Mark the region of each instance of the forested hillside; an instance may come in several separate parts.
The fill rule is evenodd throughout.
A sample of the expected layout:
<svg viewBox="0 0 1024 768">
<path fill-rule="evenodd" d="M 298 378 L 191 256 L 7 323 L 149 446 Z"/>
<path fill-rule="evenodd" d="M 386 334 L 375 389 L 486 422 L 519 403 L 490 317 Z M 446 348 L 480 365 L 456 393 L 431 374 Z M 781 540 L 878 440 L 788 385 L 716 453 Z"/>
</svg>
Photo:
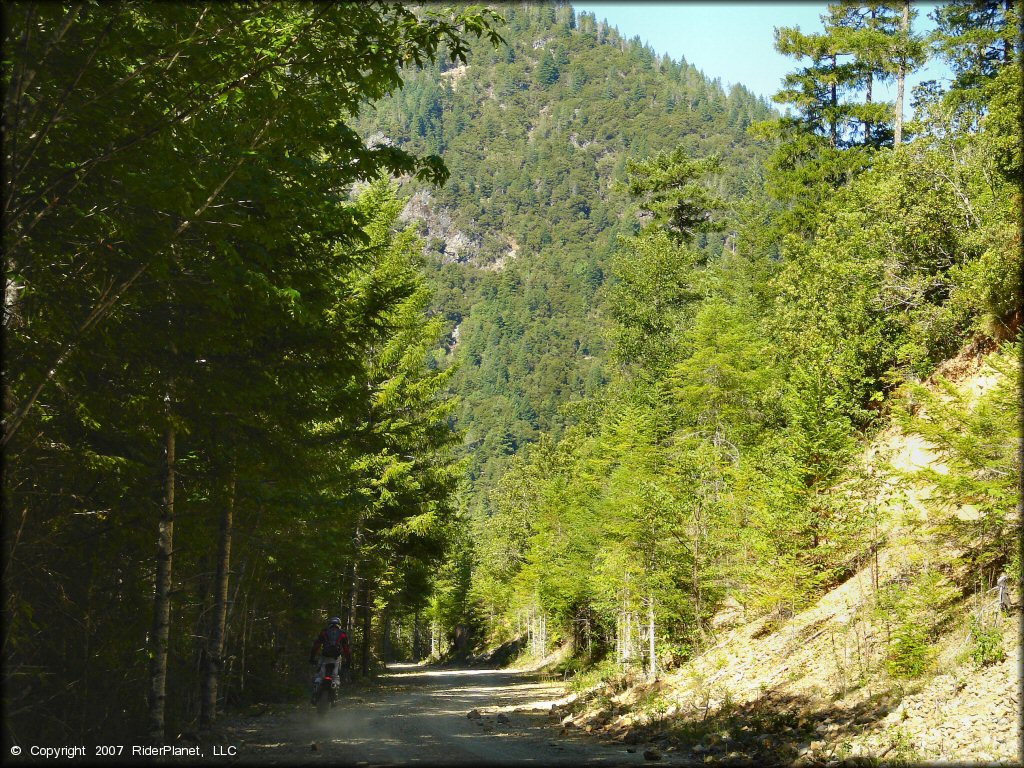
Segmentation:
<svg viewBox="0 0 1024 768">
<path fill-rule="evenodd" d="M 569 641 L 584 662 L 606 660 L 606 671 L 641 667 L 650 677 L 714 644 L 713 618 L 726 601 L 777 625 L 861 568 L 887 542 L 881 523 L 894 508 L 878 501 L 884 469 L 858 460 L 871 436 L 897 418 L 944 457 L 946 470 L 904 475 L 903 483 L 934 483 L 912 525 L 916 551 L 876 606 L 890 626 L 882 672 L 897 678 L 925 675 L 956 595 L 986 595 L 1004 570 L 1019 580 L 1019 389 L 1021 160 L 1018 9 L 1010 4 L 950 2 L 936 12 L 937 31 L 929 40 L 916 33 L 916 10 L 900 3 L 830 5 L 822 34 L 779 25 L 776 47 L 795 61 L 776 99 L 787 114 L 749 127 L 768 152 L 764 184 L 747 188 L 739 204 L 716 199 L 715 164 L 683 143 L 625 167 L 630 192 L 646 215 L 640 231 L 618 242 L 607 278 L 608 383 L 573 408 L 571 424 L 519 452 L 473 523 L 474 554 L 468 616 L 492 641 L 528 634 L 535 653 Z M 923 387 L 938 365 L 967 347 L 1001 371 L 998 385 L 975 402 Z M 907 103 L 871 101 L 870 82 L 893 81 L 902 95 L 906 76 L 931 56 L 943 57 L 954 75 L 949 88 L 926 82 Z M 707 229 L 730 233 L 730 247 L 710 251 L 703 246 Z M 970 642 L 983 644 L 991 627 L 977 627 Z"/>
<path fill-rule="evenodd" d="M 566 422 L 562 405 L 598 393 L 609 377 L 603 305 L 612 256 L 619 236 L 632 234 L 640 226 L 626 186 L 626 163 L 677 146 L 696 156 L 719 155 L 722 165 L 712 184 L 731 202 L 758 184 L 765 151 L 744 133 L 748 126 L 769 116 L 769 106 L 739 85 L 728 90 L 684 61 L 673 61 L 586 14 L 576 15 L 569 4 L 502 4 L 504 46 L 474 55 L 466 66 L 444 60 L 410 77 L 402 90 L 363 113 L 358 125 L 365 136 L 419 153 L 442 154 L 452 176 L 440 191 L 409 183 L 402 193 L 415 195 L 406 213 L 426 239 L 436 308 L 458 329 L 454 389 L 461 398 L 458 423 L 469 449 L 473 495 L 484 495 L 507 465 L 508 458 L 543 432 L 558 435 Z M 700 243 L 717 254 L 727 233 L 718 233 Z"/>
</svg>

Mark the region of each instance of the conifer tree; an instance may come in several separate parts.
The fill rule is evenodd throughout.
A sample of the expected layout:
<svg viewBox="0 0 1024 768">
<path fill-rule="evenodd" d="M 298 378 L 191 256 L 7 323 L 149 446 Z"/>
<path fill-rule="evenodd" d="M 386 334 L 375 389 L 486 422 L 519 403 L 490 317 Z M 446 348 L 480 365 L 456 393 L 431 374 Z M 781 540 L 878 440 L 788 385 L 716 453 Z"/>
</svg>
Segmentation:
<svg viewBox="0 0 1024 768">
<path fill-rule="evenodd" d="M 1019 4 L 1009 0 L 951 0 L 938 6 L 933 15 L 937 26 L 931 40 L 936 49 L 949 63 L 955 75 L 950 93 L 958 100 L 969 99 L 977 100 L 984 85 L 996 76 L 1001 69 L 1016 62 L 1019 56 L 1020 12 Z"/>
</svg>

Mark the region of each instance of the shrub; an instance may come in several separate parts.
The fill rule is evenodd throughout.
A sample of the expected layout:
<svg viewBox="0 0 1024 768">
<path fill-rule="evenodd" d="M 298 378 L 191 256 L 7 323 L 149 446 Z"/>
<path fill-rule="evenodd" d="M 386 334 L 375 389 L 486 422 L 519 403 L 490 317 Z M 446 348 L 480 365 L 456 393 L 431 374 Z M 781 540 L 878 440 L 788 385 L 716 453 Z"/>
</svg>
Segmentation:
<svg viewBox="0 0 1024 768">
<path fill-rule="evenodd" d="M 956 597 L 956 590 L 944 575 L 933 569 L 926 569 L 914 574 L 907 574 L 883 586 L 879 591 L 876 611 L 889 630 L 889 638 L 885 658 L 886 670 L 895 678 L 917 678 L 928 670 L 934 657 L 933 643 L 943 619 Z"/>
<path fill-rule="evenodd" d="M 982 667 L 1001 662 L 1005 659 L 1005 655 L 1000 628 L 996 625 L 988 627 L 983 626 L 975 617 L 972 621 L 971 635 L 973 640 L 970 651 L 971 658 L 977 665 Z"/>
<path fill-rule="evenodd" d="M 916 622 L 905 622 L 896 627 L 892 634 L 886 657 L 886 667 L 890 675 L 897 678 L 915 678 L 921 676 L 930 666 L 933 654 L 929 641 L 929 633 L 927 628 Z"/>
</svg>

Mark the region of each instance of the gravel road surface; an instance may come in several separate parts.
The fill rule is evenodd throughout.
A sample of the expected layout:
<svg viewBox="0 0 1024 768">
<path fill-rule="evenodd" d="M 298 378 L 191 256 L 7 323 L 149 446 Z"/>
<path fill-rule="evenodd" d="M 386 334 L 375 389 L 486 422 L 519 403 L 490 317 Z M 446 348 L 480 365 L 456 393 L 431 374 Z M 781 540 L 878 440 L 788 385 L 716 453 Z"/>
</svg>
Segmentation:
<svg viewBox="0 0 1024 768">
<path fill-rule="evenodd" d="M 247 718 L 233 722 L 230 733 L 237 739 L 239 764 L 399 765 L 634 765 L 646 763 L 640 749 L 630 753 L 623 744 L 608 744 L 579 732 L 562 736 L 548 714 L 551 704 L 565 694 L 564 686 L 527 673 L 499 670 L 426 668 L 410 665 L 395 665 L 382 677 L 380 686 L 343 697 L 336 707 L 320 719 L 310 705 L 290 713 Z M 466 717 L 474 708 L 480 712 L 480 718 Z"/>
</svg>

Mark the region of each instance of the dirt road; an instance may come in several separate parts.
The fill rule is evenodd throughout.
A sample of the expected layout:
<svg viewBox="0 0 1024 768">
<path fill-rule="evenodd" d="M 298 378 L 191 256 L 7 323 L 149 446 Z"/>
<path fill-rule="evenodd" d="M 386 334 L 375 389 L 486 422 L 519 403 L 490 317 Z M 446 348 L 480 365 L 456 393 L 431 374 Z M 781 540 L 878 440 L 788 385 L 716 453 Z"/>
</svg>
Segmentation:
<svg viewBox="0 0 1024 768">
<path fill-rule="evenodd" d="M 391 668 L 379 687 L 345 697 L 334 710 L 318 720 L 311 706 L 287 715 L 269 715 L 238 721 L 231 730 L 238 739 L 238 762 L 249 764 L 394 765 L 512 764 L 557 765 L 633 765 L 646 763 L 640 751 L 629 752 L 623 744 L 606 744 L 581 733 L 561 737 L 548 716 L 550 705 L 565 693 L 562 686 L 525 673 L 472 669 L 431 669 L 399 665 Z M 477 708 L 482 717 L 470 720 L 466 713 Z"/>
</svg>

